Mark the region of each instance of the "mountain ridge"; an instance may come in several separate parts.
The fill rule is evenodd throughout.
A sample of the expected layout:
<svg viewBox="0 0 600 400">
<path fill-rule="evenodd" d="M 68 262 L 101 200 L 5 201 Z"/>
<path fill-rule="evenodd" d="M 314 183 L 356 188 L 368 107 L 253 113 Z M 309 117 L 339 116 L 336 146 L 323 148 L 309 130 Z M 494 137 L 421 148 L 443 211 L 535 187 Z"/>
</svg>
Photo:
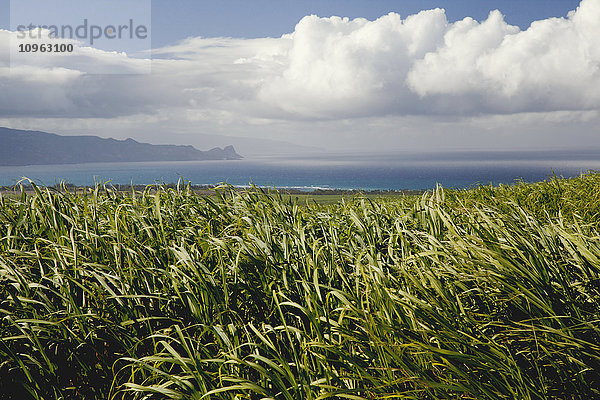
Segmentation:
<svg viewBox="0 0 600 400">
<path fill-rule="evenodd" d="M 216 147 L 206 151 L 201 151 L 190 145 L 156 145 L 139 142 L 131 138 L 120 140 L 110 138 L 106 139 L 96 136 L 64 136 L 41 131 L 20 130 L 0 127 L 0 166 L 13 166 L 59 164 L 72 164 L 102 162 L 178 161 L 225 160 L 237 160 L 242 158 L 231 145 L 222 148 Z"/>
</svg>

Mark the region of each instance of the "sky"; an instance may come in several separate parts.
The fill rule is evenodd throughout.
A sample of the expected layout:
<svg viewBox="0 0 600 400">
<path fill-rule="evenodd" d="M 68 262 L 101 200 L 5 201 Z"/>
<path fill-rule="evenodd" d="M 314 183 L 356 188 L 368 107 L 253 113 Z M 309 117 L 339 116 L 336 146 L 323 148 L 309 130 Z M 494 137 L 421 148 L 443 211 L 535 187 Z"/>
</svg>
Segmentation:
<svg viewBox="0 0 600 400">
<path fill-rule="evenodd" d="M 161 0 L 133 3 L 134 7 L 151 9 L 151 51 L 120 53 L 83 43 L 72 55 L 15 55 L 15 27 L 10 25 L 11 9 L 7 0 L 0 0 L 0 126 L 48 131 L 63 134 L 87 134 L 157 143 L 192 144 L 199 148 L 229 144 L 231 137 L 278 140 L 335 151 L 358 151 L 488 149 L 562 149 L 600 147 L 600 0 L 569 1 L 466 0 L 460 1 L 423 0 L 233 1 Z M 136 12 L 124 6 L 114 11 L 115 16 L 125 17 Z M 129 74 L 113 73 L 125 69 Z"/>
</svg>

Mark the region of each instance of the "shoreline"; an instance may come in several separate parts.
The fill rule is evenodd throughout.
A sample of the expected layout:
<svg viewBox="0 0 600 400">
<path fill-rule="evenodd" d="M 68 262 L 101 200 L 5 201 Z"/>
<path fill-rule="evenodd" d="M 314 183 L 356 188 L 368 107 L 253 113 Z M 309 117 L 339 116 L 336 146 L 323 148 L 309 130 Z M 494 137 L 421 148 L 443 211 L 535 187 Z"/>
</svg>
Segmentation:
<svg viewBox="0 0 600 400">
<path fill-rule="evenodd" d="M 308 189 L 296 187 L 274 187 L 252 186 L 238 186 L 222 184 L 210 185 L 191 185 L 190 183 L 189 188 L 193 193 L 201 195 L 212 195 L 218 188 L 229 187 L 239 192 L 251 190 L 262 190 L 287 195 L 309 195 L 313 196 L 340 195 L 349 195 L 349 196 L 362 194 L 375 195 L 419 195 L 433 189 L 409 189 L 391 190 L 349 189 L 327 188 L 322 188 Z M 115 190 L 119 192 L 132 192 L 141 193 L 149 189 L 152 191 L 158 188 L 175 190 L 179 187 L 183 189 L 189 185 L 185 184 L 167 183 L 169 184 L 152 184 L 148 185 L 134 184 L 111 184 L 97 185 L 110 190 Z M 55 191 L 75 193 L 82 193 L 95 189 L 96 186 L 85 185 L 81 186 L 63 183 L 65 184 L 45 185 L 35 185 L 36 187 Z M 17 194 L 22 190 L 26 193 L 34 193 L 34 186 L 27 184 L 22 185 L 6 186 L 0 186 L 0 194 Z"/>
</svg>

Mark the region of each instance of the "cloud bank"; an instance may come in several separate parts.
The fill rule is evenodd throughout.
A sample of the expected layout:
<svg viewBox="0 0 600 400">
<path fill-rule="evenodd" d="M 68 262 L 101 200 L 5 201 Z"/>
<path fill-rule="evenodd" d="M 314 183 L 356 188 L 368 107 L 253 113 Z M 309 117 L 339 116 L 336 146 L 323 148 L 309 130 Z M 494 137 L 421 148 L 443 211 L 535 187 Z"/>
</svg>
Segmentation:
<svg viewBox="0 0 600 400">
<path fill-rule="evenodd" d="M 114 118 L 165 115 L 192 123 L 205 122 L 216 132 L 219 126 L 231 124 L 266 125 L 283 121 L 346 121 L 356 119 L 412 116 L 441 118 L 459 116 L 464 118 L 525 113 L 584 112 L 600 110 L 600 0 L 583 0 L 578 8 L 564 17 L 536 21 L 525 31 L 507 24 L 500 11 L 492 11 L 486 20 L 479 22 L 469 18 L 450 23 L 443 9 L 429 10 L 405 17 L 392 13 L 375 20 L 306 16 L 296 26 L 293 32 L 278 38 L 248 39 L 224 38 L 189 38 L 172 46 L 153 50 L 152 73 L 135 75 L 92 75 L 84 72 L 92 65 L 99 71 L 125 65 L 134 71 L 139 60 L 124 54 L 85 48 L 70 56 L 35 58 L 10 68 L 7 43 L 14 32 L 0 31 L 0 84 L 3 94 L 0 98 L 0 118 Z"/>
<path fill-rule="evenodd" d="M 584 0 L 576 11 L 572 12 L 565 18 L 554 18 L 534 22 L 525 32 L 506 23 L 500 11 L 492 11 L 486 20 L 480 23 L 470 18 L 449 24 L 442 9 L 421 12 L 403 19 L 397 14 L 389 14 L 374 21 L 331 18 L 305 17 L 288 38 L 290 48 L 280 57 L 285 61 L 281 72 L 261 86 L 259 98 L 292 113 L 314 116 L 393 114 L 457 114 L 502 113 L 594 109 L 600 107 L 600 0 Z"/>
</svg>

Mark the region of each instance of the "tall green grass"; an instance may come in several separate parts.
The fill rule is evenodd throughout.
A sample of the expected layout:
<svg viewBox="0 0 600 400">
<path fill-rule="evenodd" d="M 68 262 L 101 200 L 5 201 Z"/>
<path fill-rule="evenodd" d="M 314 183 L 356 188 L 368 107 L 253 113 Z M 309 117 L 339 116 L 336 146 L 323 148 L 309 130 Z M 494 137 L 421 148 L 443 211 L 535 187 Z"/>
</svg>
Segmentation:
<svg viewBox="0 0 600 400">
<path fill-rule="evenodd" d="M 591 399 L 600 397 L 600 237 L 598 227 L 600 174 L 589 174 L 579 178 L 459 191 L 435 190 L 420 197 L 374 200 L 359 197 L 333 205 L 299 204 L 293 199 L 258 190 L 240 193 L 223 186 L 212 196 L 197 196 L 183 185 L 175 189 L 152 187 L 143 192 L 122 193 L 100 185 L 81 194 L 33 186 L 35 192 L 0 197 L 0 398 L 7 399 L 470 399 Z"/>
</svg>

